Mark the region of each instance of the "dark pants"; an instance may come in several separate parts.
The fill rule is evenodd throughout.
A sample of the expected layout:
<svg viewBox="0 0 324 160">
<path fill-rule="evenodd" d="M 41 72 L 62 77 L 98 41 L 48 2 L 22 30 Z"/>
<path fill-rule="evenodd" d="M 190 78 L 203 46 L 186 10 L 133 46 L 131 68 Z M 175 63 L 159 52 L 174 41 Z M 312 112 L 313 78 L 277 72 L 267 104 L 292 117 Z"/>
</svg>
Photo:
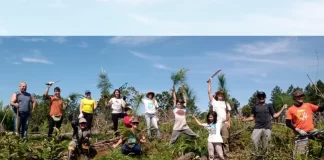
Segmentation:
<svg viewBox="0 0 324 160">
<path fill-rule="evenodd" d="M 122 149 L 121 147 L 121 152 L 124 154 L 128 155 L 128 154 L 132 153 L 136 155 L 142 154 L 141 153 L 141 147 L 137 144 L 130 144 L 134 146 L 133 147 L 129 147 L 129 144 L 123 144 Z"/>
<path fill-rule="evenodd" d="M 113 113 L 111 114 L 112 116 L 113 126 L 113 130 L 116 132 L 118 129 L 118 122 L 119 118 L 124 118 L 125 114 L 123 113 Z"/>
<path fill-rule="evenodd" d="M 91 130 L 93 117 L 93 114 L 89 113 L 82 112 L 85 119 L 86 119 L 87 123 L 87 127 L 90 131 Z"/>
<path fill-rule="evenodd" d="M 63 114 L 60 121 L 54 121 L 54 120 L 50 115 L 48 119 L 49 120 L 49 124 L 48 137 L 51 137 L 52 134 L 55 126 L 57 128 L 59 129 L 61 126 L 63 119 Z"/>
<path fill-rule="evenodd" d="M 19 112 L 18 115 L 18 131 L 16 131 L 16 118 L 17 114 L 15 112 L 14 115 L 14 123 L 15 123 L 14 127 L 14 131 L 18 132 L 21 136 L 21 137 L 26 138 L 27 138 L 27 133 L 30 117 L 30 112 Z"/>
</svg>

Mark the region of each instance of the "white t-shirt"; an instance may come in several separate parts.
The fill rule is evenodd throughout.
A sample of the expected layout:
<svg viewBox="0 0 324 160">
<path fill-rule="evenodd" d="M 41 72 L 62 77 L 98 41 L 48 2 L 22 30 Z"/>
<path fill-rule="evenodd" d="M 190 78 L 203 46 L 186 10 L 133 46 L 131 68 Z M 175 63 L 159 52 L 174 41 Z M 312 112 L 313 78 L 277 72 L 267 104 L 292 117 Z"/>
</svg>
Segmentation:
<svg viewBox="0 0 324 160">
<path fill-rule="evenodd" d="M 222 143 L 223 141 L 221 136 L 219 132 L 217 135 L 217 129 L 218 125 L 216 125 L 216 123 L 211 124 L 203 123 L 202 126 L 203 126 L 208 130 L 209 134 L 208 139 L 207 138 L 208 142 L 215 143 Z"/>
<path fill-rule="evenodd" d="M 186 109 L 184 108 L 180 109 L 175 106 L 173 108 L 173 112 L 175 116 L 175 122 L 173 128 L 173 130 L 182 130 L 189 129 L 189 126 L 187 125 L 186 118 Z"/>
<path fill-rule="evenodd" d="M 142 99 L 142 103 L 144 104 L 145 108 L 145 113 L 154 114 L 156 113 L 156 108 L 157 108 L 159 107 L 157 102 L 155 99 L 154 102 L 148 99 Z"/>
<path fill-rule="evenodd" d="M 125 106 L 125 102 L 124 100 L 120 98 L 118 99 L 114 97 L 110 99 L 109 103 L 112 103 L 112 113 L 122 113 L 122 106 Z"/>
<path fill-rule="evenodd" d="M 227 101 L 225 104 L 225 101 L 216 101 L 214 98 L 211 103 L 213 107 L 213 112 L 214 110 L 217 114 L 217 119 L 218 123 L 220 121 L 225 121 L 226 119 L 226 104 L 227 102 L 227 108 L 230 112 L 231 108 L 231 107 Z"/>
</svg>

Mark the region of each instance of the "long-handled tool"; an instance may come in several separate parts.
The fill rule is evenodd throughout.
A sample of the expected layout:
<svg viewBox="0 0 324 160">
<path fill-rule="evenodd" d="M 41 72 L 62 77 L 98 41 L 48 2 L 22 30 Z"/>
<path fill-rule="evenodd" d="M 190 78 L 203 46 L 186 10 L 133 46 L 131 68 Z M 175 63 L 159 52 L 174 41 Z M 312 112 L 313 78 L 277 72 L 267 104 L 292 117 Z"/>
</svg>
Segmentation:
<svg viewBox="0 0 324 160">
<path fill-rule="evenodd" d="M 222 69 L 220 69 L 214 73 L 211 77 L 211 79 L 215 77 Z M 209 78 L 207 81 L 208 84 L 209 80 Z"/>
</svg>

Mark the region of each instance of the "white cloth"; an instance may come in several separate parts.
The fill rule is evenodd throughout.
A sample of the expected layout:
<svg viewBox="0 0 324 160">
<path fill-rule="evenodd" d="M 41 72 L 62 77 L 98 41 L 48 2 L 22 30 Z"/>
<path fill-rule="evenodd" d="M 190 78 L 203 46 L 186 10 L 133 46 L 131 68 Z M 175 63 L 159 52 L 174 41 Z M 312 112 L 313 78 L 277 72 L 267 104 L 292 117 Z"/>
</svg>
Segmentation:
<svg viewBox="0 0 324 160">
<path fill-rule="evenodd" d="M 147 99 L 142 99 L 142 103 L 144 104 L 145 108 L 145 113 L 154 114 L 156 113 L 156 108 L 157 108 L 159 107 L 157 102 L 155 99 L 154 101 Z"/>
<path fill-rule="evenodd" d="M 202 126 L 203 126 L 208 130 L 209 134 L 208 139 L 207 138 L 208 142 L 213 143 L 223 143 L 223 140 L 220 134 L 220 132 L 216 132 L 219 130 L 217 128 L 220 126 L 216 124 L 218 123 L 211 124 L 203 123 Z"/>
<path fill-rule="evenodd" d="M 81 112 L 78 117 L 78 119 L 85 117 L 84 116 Z"/>
<path fill-rule="evenodd" d="M 122 113 L 122 106 L 125 106 L 125 102 L 124 100 L 120 98 L 118 99 L 114 97 L 110 99 L 109 103 L 113 104 L 111 105 L 112 107 L 112 113 Z"/>
<path fill-rule="evenodd" d="M 220 121 L 225 121 L 226 119 L 226 105 L 227 103 L 227 108 L 230 112 L 231 109 L 231 106 L 229 105 L 230 104 L 224 101 L 216 101 L 214 98 L 211 103 L 213 107 L 213 112 L 214 110 L 217 114 L 217 119 L 218 123 Z"/>
</svg>

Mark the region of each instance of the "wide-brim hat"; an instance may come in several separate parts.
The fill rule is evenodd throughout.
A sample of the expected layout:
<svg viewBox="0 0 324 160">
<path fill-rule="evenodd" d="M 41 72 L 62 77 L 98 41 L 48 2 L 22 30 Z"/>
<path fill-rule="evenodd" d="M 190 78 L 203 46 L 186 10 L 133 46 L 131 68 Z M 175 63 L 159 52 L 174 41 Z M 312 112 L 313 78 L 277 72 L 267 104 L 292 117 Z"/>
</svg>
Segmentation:
<svg viewBox="0 0 324 160">
<path fill-rule="evenodd" d="M 147 98 L 149 94 L 152 94 L 152 97 L 156 96 L 155 95 L 155 93 L 151 91 L 148 91 L 146 95 Z"/>
<path fill-rule="evenodd" d="M 223 95 L 224 92 L 220 90 L 219 90 L 216 92 L 215 93 L 216 96 L 221 95 Z"/>
<path fill-rule="evenodd" d="M 132 110 L 132 107 L 130 106 L 126 106 L 125 109 L 129 109 Z"/>
<path fill-rule="evenodd" d="M 84 118 L 80 118 L 79 121 L 79 123 L 87 123 L 86 119 Z"/>
<path fill-rule="evenodd" d="M 294 97 L 297 97 L 304 96 L 304 92 L 301 90 L 296 90 L 293 94 Z"/>
</svg>

